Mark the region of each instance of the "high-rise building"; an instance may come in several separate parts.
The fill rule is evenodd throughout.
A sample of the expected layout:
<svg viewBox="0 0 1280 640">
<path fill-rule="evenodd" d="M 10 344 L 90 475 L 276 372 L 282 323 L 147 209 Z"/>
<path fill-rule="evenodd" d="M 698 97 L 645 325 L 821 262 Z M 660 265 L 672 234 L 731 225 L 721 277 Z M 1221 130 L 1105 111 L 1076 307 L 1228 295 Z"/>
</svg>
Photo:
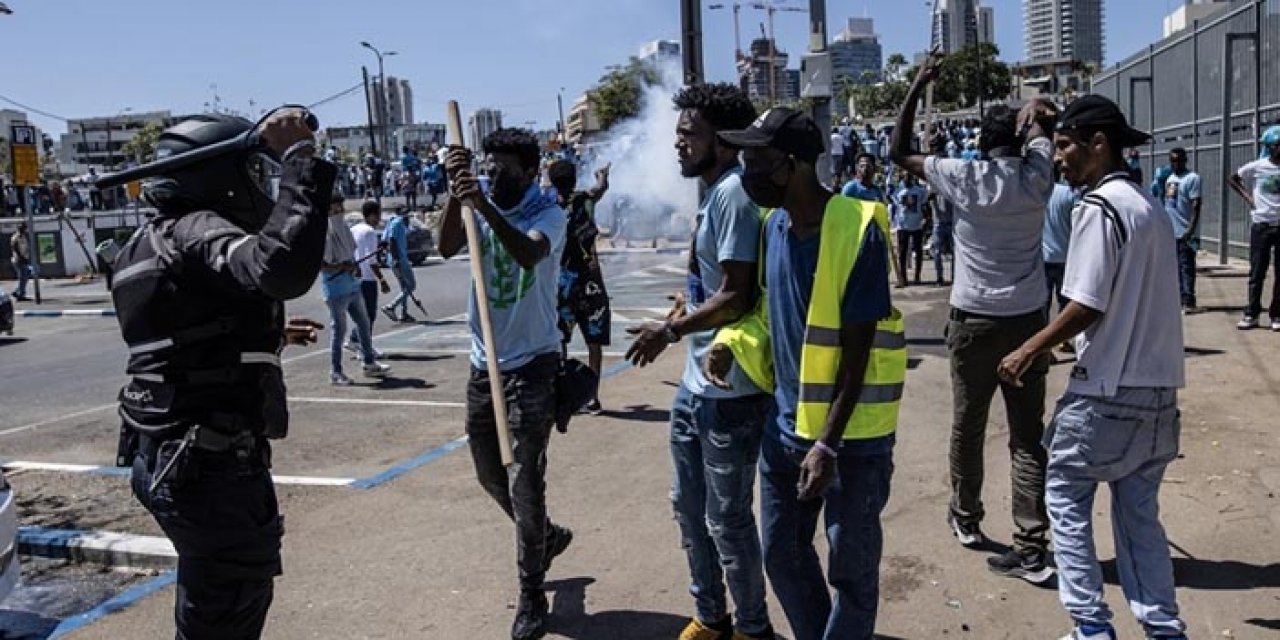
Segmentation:
<svg viewBox="0 0 1280 640">
<path fill-rule="evenodd" d="M 775 42 L 765 38 L 759 38 L 752 41 L 740 79 L 741 87 L 752 101 L 787 103 L 798 99 L 798 86 L 793 87 L 787 68 L 789 54 L 777 48 Z"/>
<path fill-rule="evenodd" d="M 484 139 L 491 133 L 503 127 L 502 120 L 502 112 L 496 109 L 488 108 L 481 108 L 471 114 L 468 121 L 469 136 L 468 140 L 470 147 L 474 150 L 480 149 Z"/>
<path fill-rule="evenodd" d="M 931 49 L 936 48 L 947 54 L 956 53 L 979 42 L 979 13 L 977 0 L 934 0 L 931 21 Z"/>
<path fill-rule="evenodd" d="M 387 126 L 392 129 L 413 123 L 412 91 L 408 80 L 388 76 L 385 86 L 378 80 L 374 80 L 372 84 L 372 97 L 374 104 L 372 110 L 374 125 L 378 127 Z M 377 104 L 380 95 L 382 99 L 381 104 Z"/>
<path fill-rule="evenodd" d="M 1071 60 L 1101 66 L 1104 59 L 1103 14 L 1102 0 L 1024 0 L 1024 38 L 1027 62 L 1036 62 L 1048 60 Z"/>
<path fill-rule="evenodd" d="M 1163 23 L 1163 36 L 1167 38 L 1173 34 L 1191 27 L 1198 20 L 1203 20 L 1229 6 L 1231 0 L 1183 0 L 1183 4 L 1165 17 Z"/>
<path fill-rule="evenodd" d="M 978 41 L 982 43 L 994 44 L 996 42 L 995 37 L 995 23 L 994 8 L 990 7 L 978 7 L 977 33 Z"/>
<path fill-rule="evenodd" d="M 874 21 L 870 18 L 850 18 L 845 29 L 827 46 L 831 57 L 833 90 L 838 92 L 841 87 L 850 84 L 862 84 L 879 81 L 883 64 L 883 50 L 874 29 Z M 833 100 L 832 105 L 836 115 L 842 117 L 848 115 L 848 106 L 845 100 Z"/>
<path fill-rule="evenodd" d="M 670 60 L 679 61 L 681 56 L 679 42 L 671 40 L 656 40 L 648 43 L 641 47 L 637 54 L 637 59 L 643 62 L 657 64 Z"/>
</svg>

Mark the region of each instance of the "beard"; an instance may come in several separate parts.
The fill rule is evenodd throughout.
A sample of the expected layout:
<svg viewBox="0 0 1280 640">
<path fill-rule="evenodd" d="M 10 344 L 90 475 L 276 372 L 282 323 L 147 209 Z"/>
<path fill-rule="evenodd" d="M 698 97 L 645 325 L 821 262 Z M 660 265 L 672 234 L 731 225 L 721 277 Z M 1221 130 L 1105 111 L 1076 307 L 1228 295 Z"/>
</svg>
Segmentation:
<svg viewBox="0 0 1280 640">
<path fill-rule="evenodd" d="M 692 160 L 687 164 L 681 163 L 681 172 L 683 177 L 690 178 L 698 177 L 714 167 L 716 163 L 716 157 L 713 148 L 709 148 L 700 156 Z"/>
</svg>

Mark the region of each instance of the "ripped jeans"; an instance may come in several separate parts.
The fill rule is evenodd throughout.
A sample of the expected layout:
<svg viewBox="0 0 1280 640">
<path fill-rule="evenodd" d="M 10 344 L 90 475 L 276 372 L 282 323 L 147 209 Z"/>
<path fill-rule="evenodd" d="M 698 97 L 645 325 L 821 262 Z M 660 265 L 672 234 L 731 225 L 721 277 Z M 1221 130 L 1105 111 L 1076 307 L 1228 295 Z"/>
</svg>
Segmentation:
<svg viewBox="0 0 1280 640">
<path fill-rule="evenodd" d="M 694 596 L 697 619 L 712 625 L 728 615 L 725 582 L 736 606 L 735 628 L 748 635 L 759 635 L 769 626 L 761 547 L 753 509 L 754 485 L 764 424 L 774 416 L 774 398 L 766 394 L 730 399 L 705 398 L 693 394 L 682 385 L 673 400 L 670 441 L 674 470 L 672 499 L 691 573 L 690 593 Z"/>
</svg>

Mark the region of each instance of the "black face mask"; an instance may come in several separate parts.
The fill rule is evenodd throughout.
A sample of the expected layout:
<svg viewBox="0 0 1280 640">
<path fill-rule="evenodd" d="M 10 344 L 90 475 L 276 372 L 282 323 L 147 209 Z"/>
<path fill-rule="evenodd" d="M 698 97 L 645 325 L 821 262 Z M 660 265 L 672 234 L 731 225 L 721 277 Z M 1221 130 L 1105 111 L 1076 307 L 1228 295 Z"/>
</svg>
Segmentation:
<svg viewBox="0 0 1280 640">
<path fill-rule="evenodd" d="M 781 165 L 775 165 L 765 171 L 744 173 L 741 179 L 744 190 L 754 203 L 763 208 L 777 208 L 783 205 L 790 177 L 780 183 L 774 181 L 773 176 Z M 783 162 L 790 165 L 789 159 Z"/>
<path fill-rule="evenodd" d="M 500 168 L 491 171 L 491 197 L 494 203 L 504 209 L 509 209 L 519 204 L 528 185 L 524 183 L 520 175 Z"/>
</svg>

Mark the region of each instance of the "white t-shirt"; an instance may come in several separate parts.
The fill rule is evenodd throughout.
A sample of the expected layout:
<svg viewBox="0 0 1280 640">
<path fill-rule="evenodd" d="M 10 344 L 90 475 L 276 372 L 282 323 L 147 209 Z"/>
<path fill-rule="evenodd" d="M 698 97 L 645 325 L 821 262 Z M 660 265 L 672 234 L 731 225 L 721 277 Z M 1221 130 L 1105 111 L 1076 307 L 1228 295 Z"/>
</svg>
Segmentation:
<svg viewBox="0 0 1280 640">
<path fill-rule="evenodd" d="M 1162 205 L 1140 186 L 1127 179 L 1127 173 L 1112 174 L 1085 195 L 1075 210 L 1062 291 L 1063 296 L 1104 314 L 1099 320 L 1076 338 L 1078 361 L 1071 374 L 1067 390 L 1082 395 L 1100 397 L 1115 396 L 1119 387 L 1181 387 L 1185 385 L 1182 323 L 1176 254 L 1172 240 L 1172 225 Z"/>
<path fill-rule="evenodd" d="M 1252 222 L 1272 224 L 1280 222 L 1280 167 L 1275 164 L 1268 158 L 1263 158 L 1244 165 L 1237 171 L 1237 175 L 1247 184 L 1252 182 L 1252 190 L 1255 207 L 1251 214 Z"/>
<path fill-rule="evenodd" d="M 362 281 L 375 281 L 376 277 L 372 267 L 372 261 L 377 258 L 364 258 L 376 253 L 380 236 L 379 232 L 365 222 L 361 222 L 350 228 L 355 241 L 355 258 L 358 262 Z"/>
<path fill-rule="evenodd" d="M 844 152 L 844 138 L 838 133 L 832 133 L 830 137 L 830 154 L 834 156 L 842 156 Z"/>
</svg>

